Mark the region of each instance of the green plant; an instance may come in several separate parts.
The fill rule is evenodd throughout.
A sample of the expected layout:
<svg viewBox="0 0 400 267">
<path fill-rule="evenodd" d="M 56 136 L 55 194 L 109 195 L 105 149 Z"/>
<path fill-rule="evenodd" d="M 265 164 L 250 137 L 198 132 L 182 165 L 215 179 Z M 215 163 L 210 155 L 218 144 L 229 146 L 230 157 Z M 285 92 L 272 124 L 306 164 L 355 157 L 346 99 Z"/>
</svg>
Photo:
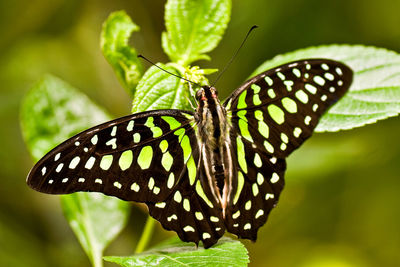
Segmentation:
<svg viewBox="0 0 400 267">
<path fill-rule="evenodd" d="M 324 116 L 319 125 L 317 131 L 335 131 L 357 127 L 399 114 L 400 108 L 400 83 L 395 75 L 400 69 L 400 55 L 386 50 L 360 46 L 336 45 L 310 48 L 279 56 L 262 64 L 253 74 L 259 73 L 275 66 L 297 59 L 314 57 L 321 58 L 329 58 L 345 62 L 355 70 L 355 78 L 350 92 Z M 91 126 L 109 119 L 109 115 L 78 91 L 55 77 L 47 76 L 34 86 L 25 99 L 21 114 L 24 137 L 33 157 L 37 160 L 46 152 L 65 139 Z M 162 41 L 163 48 L 171 60 L 170 63 L 159 65 L 172 72 L 200 83 L 207 83 L 205 76 L 215 70 L 205 70 L 191 65 L 195 60 L 210 59 L 206 54 L 216 47 L 222 36 L 230 18 L 231 2 L 227 0 L 211 1 L 187 1 L 169 0 L 166 6 L 166 22 L 167 32 L 163 32 Z M 136 112 L 151 109 L 174 108 L 189 109 L 189 90 L 184 82 L 152 66 L 143 74 L 143 67 L 134 49 L 128 45 L 128 39 L 132 32 L 140 30 L 124 12 L 115 12 L 108 18 L 103 27 L 101 47 L 105 56 L 112 66 L 121 82 L 133 99 L 132 112 Z M 98 194 L 79 193 L 68 196 L 62 196 L 62 205 L 67 219 L 94 266 L 101 266 L 103 252 L 106 247 L 125 225 L 129 212 L 128 203 Z M 225 238 L 213 248 L 207 250 L 195 249 L 193 245 L 184 243 L 174 239 L 143 253 L 128 257 L 104 257 L 108 261 L 115 262 L 125 266 L 143 265 L 158 262 L 164 263 L 199 264 L 195 259 L 201 257 L 201 263 L 225 266 L 229 261 L 232 265 L 241 266 L 248 262 L 246 249 L 240 242 Z M 150 217 L 136 252 L 143 252 L 150 237 L 154 222 Z"/>
</svg>

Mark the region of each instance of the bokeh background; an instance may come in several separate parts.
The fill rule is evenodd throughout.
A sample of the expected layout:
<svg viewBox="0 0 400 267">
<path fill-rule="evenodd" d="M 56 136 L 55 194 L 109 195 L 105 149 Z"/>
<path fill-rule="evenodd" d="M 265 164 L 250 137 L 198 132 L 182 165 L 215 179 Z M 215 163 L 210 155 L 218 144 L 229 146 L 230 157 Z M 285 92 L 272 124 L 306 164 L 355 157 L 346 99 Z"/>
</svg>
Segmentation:
<svg viewBox="0 0 400 267">
<path fill-rule="evenodd" d="M 164 30 L 163 17 L 165 1 L 113 0 L 18 0 L 10 1 L 0 0 L 0 241 L 0 266 L 89 266 L 89 262 L 63 217 L 58 198 L 37 193 L 25 186 L 25 178 L 33 163 L 26 149 L 20 132 L 19 111 L 21 100 L 29 88 L 45 73 L 52 73 L 80 89 L 116 117 L 129 114 L 131 101 L 118 82 L 111 68 L 102 56 L 99 46 L 99 39 L 102 23 L 112 11 L 124 9 L 142 29 L 132 37 L 131 42 L 139 52 L 156 61 L 165 62 L 169 61 L 160 46 L 160 34 Z M 252 266 L 324 266 L 333 267 L 370 266 L 400 266 L 400 118 L 392 118 L 366 127 L 337 133 L 316 134 L 288 159 L 287 184 L 277 209 L 272 212 L 269 221 L 261 230 L 257 243 L 244 242 L 249 251 Z M 234 51 L 251 25 L 256 24 L 261 26 L 251 37 L 239 56 L 218 84 L 221 96 L 226 96 L 246 79 L 251 72 L 263 62 L 277 54 L 305 47 L 323 44 L 341 43 L 374 45 L 400 52 L 400 0 L 346 0 L 328 1 L 308 0 L 296 1 L 282 0 L 278 1 L 270 0 L 245 1 L 233 0 L 232 18 L 223 40 L 211 54 L 212 62 L 197 62 L 203 68 L 222 68 Z M 128 227 L 106 251 L 105 255 L 127 255 L 132 254 L 147 215 L 139 209 L 134 209 Z M 152 240 L 154 244 L 172 235 L 158 226 Z"/>
</svg>

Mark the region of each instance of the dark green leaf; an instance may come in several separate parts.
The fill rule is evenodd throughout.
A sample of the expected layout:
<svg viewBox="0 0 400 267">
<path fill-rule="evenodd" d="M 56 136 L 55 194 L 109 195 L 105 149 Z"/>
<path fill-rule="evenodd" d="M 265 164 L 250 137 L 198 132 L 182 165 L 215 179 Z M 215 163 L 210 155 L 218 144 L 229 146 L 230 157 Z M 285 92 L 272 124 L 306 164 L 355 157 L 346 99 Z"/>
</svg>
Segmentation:
<svg viewBox="0 0 400 267">
<path fill-rule="evenodd" d="M 128 257 L 104 257 L 105 261 L 113 262 L 125 267 L 136 266 L 193 266 L 197 267 L 204 266 L 238 266 L 246 266 L 249 261 L 246 249 L 243 244 L 226 237 L 224 237 L 215 245 L 209 249 L 205 249 L 201 247 L 197 248 L 193 243 L 185 243 L 176 238 L 174 238 L 144 253 Z"/>
<path fill-rule="evenodd" d="M 380 48 L 360 46 L 340 45 L 333 45 L 329 46 L 314 47 L 296 51 L 279 56 L 267 61 L 258 68 L 252 75 L 262 72 L 276 66 L 295 60 L 307 58 L 328 58 L 344 62 L 352 68 L 354 72 L 354 80 L 349 92 L 323 116 L 316 129 L 317 132 L 331 131 L 335 131 L 354 128 L 373 123 L 379 120 L 398 115 L 400 111 L 400 55 L 392 51 Z"/>
<path fill-rule="evenodd" d="M 21 109 L 21 126 L 26 143 L 35 160 L 37 160 L 56 145 L 75 134 L 92 126 L 108 120 L 109 116 L 86 96 L 59 79 L 52 76 L 46 76 L 34 86 L 26 96 Z M 89 193 L 80 193 L 62 197 L 62 204 L 66 217 L 84 249 L 95 266 L 101 266 L 102 256 L 103 251 L 109 243 L 120 231 L 124 226 L 129 213 L 129 203 L 99 194 Z"/>
<path fill-rule="evenodd" d="M 133 96 L 136 86 L 140 79 L 143 73 L 143 68 L 139 58 L 137 56 L 135 49 L 128 45 L 129 38 L 133 32 L 139 31 L 139 27 L 133 23 L 129 16 L 123 11 L 118 11 L 111 14 L 105 22 L 104 21 L 101 37 L 101 47 L 104 55 L 113 68 L 117 76 L 130 95 Z"/>
<path fill-rule="evenodd" d="M 132 111 L 133 113 L 141 111 L 159 109 L 167 109 L 174 108 L 181 109 L 190 107 L 189 103 L 189 90 L 182 80 L 163 71 L 154 66 L 153 66 L 147 70 L 137 87 L 137 90 L 134 96 Z M 182 75 L 178 68 L 170 65 L 166 65 L 158 63 L 157 65 L 166 70 L 177 75 Z"/>
<path fill-rule="evenodd" d="M 167 31 L 162 34 L 162 45 L 165 52 L 167 53 L 171 60 L 185 66 L 197 60 L 210 58 L 204 54 L 215 48 L 220 41 L 230 19 L 231 7 L 231 0 L 206 0 L 202 1 L 184 0 L 169 0 L 166 5 L 165 18 Z"/>
</svg>

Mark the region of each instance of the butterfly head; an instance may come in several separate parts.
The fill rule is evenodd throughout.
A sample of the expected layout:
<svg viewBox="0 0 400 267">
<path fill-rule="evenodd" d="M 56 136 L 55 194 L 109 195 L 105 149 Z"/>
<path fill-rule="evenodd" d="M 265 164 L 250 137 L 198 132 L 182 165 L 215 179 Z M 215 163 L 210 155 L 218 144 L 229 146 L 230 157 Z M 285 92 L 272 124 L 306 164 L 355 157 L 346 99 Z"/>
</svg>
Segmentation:
<svg viewBox="0 0 400 267">
<path fill-rule="evenodd" d="M 201 103 L 202 102 L 207 101 L 211 99 L 216 99 L 218 98 L 218 94 L 217 90 L 213 87 L 207 86 L 202 86 L 202 88 L 197 91 L 196 96 L 197 101 Z"/>
</svg>

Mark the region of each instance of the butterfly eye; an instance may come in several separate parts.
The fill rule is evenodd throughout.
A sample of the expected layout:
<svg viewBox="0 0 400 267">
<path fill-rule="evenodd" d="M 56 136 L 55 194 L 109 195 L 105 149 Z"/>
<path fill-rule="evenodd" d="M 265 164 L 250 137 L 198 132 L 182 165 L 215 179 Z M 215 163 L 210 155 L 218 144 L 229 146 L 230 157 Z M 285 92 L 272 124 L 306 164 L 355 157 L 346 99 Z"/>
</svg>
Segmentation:
<svg viewBox="0 0 400 267">
<path fill-rule="evenodd" d="M 197 91 L 196 94 L 196 99 L 199 100 L 200 100 L 204 92 L 204 91 L 205 90 L 201 89 Z"/>
<path fill-rule="evenodd" d="M 218 95 L 218 91 L 213 87 L 211 87 L 211 92 L 213 96 L 213 97 L 217 97 Z"/>
</svg>

